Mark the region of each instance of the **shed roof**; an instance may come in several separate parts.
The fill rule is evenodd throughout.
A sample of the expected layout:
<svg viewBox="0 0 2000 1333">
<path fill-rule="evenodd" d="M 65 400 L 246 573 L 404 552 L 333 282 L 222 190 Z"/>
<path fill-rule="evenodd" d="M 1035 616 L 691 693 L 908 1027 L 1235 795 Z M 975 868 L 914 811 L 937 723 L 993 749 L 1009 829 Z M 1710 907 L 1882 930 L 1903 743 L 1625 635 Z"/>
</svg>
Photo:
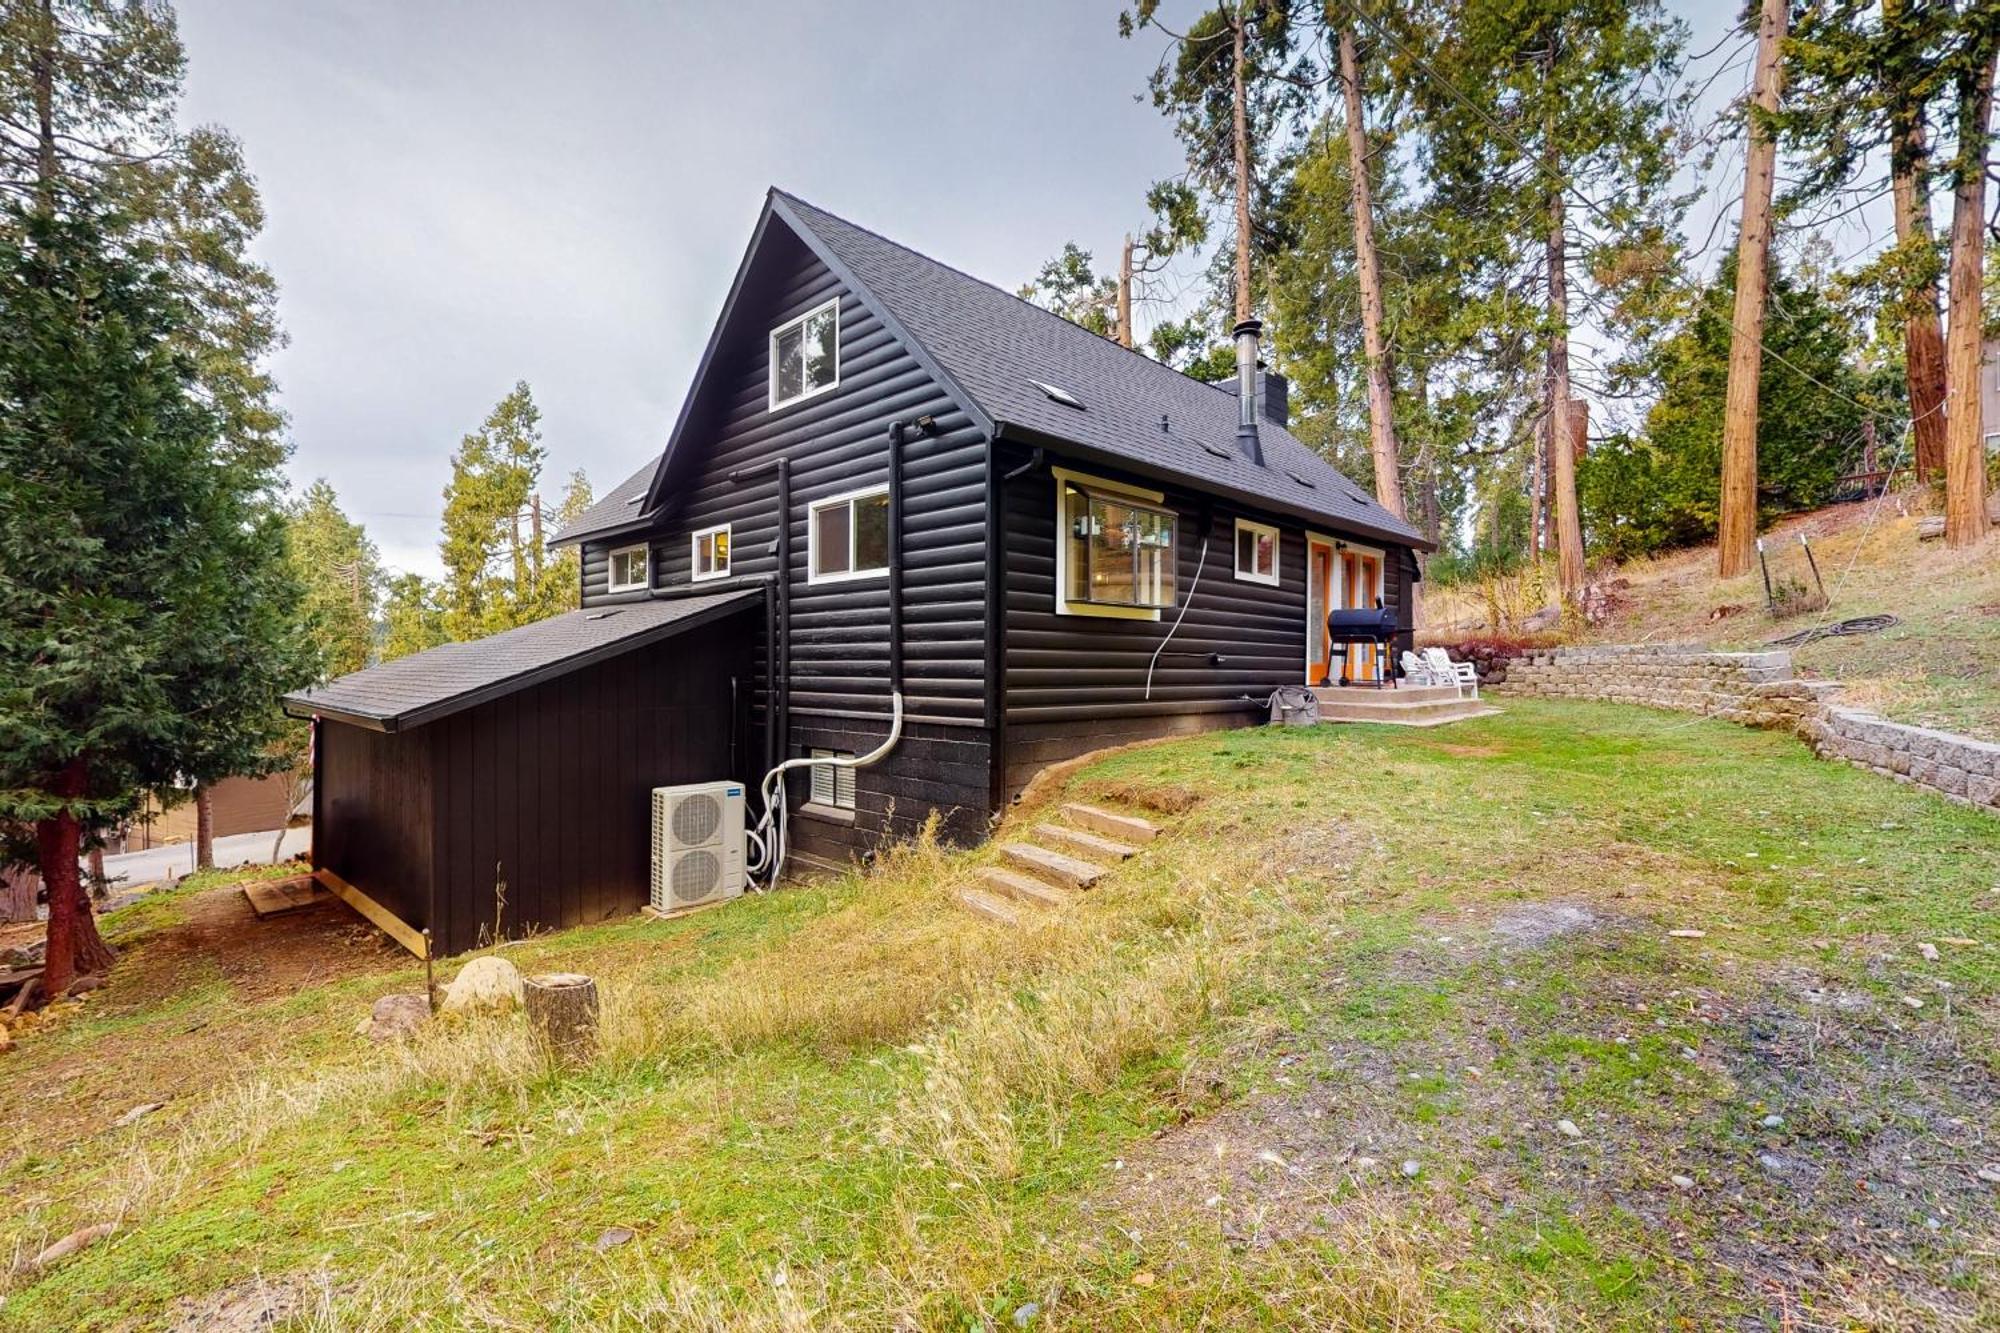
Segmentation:
<svg viewBox="0 0 2000 1333">
<path fill-rule="evenodd" d="M 1427 548 L 1432 544 L 1280 425 L 1260 419 L 1261 467 L 1234 447 L 1239 411 L 1235 393 L 1188 376 L 998 288 L 774 188 L 752 242 L 753 254 L 774 214 L 813 250 L 991 432 L 1064 448 L 1250 504 L 1401 544 Z M 568 543 L 637 526 L 661 505 L 665 467 L 690 419 L 685 409 L 663 454 L 644 469 L 646 499 L 629 504 L 631 480 L 566 528 L 557 540 Z M 689 394 L 698 392 L 729 316 L 726 307 Z M 1081 409 L 1057 401 L 1042 386 L 1058 388 L 1082 404 Z"/>
<path fill-rule="evenodd" d="M 741 608 L 764 596 L 760 587 L 574 611 L 477 640 L 448 644 L 371 667 L 284 697 L 285 710 L 295 716 L 321 716 L 388 733 L 416 727 L 702 625 Z"/>
</svg>

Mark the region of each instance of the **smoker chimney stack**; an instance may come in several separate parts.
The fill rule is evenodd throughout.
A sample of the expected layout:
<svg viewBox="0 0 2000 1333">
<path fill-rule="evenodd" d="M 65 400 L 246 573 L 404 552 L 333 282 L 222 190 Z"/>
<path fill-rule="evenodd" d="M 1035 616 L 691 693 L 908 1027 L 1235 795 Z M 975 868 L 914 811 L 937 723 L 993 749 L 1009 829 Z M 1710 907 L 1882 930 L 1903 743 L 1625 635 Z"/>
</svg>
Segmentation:
<svg viewBox="0 0 2000 1333">
<path fill-rule="evenodd" d="M 1239 405 L 1238 448 L 1252 463 L 1260 467 L 1264 464 L 1258 428 L 1258 392 L 1261 322 L 1252 317 L 1237 324 L 1233 331 L 1236 349 Z"/>
</svg>

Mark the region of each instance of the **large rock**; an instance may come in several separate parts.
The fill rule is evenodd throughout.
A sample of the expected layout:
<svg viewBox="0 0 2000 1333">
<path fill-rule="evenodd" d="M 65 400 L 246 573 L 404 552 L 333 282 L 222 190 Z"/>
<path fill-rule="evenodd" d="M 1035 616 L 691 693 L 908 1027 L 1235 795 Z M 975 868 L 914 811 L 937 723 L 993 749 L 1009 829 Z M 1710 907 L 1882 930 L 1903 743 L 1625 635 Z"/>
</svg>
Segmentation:
<svg viewBox="0 0 2000 1333">
<path fill-rule="evenodd" d="M 449 1013 L 483 1009 L 511 1007 L 521 1003 L 523 990 L 521 975 L 513 963 L 501 957 L 487 956 L 475 959 L 465 965 L 445 990 L 440 1005 L 440 1012 Z"/>
<path fill-rule="evenodd" d="M 406 993 L 382 996 L 375 1004 L 369 1018 L 362 1023 L 360 1032 L 378 1042 L 399 1038 L 413 1031 L 430 1018 L 429 1000 L 424 994 Z"/>
</svg>

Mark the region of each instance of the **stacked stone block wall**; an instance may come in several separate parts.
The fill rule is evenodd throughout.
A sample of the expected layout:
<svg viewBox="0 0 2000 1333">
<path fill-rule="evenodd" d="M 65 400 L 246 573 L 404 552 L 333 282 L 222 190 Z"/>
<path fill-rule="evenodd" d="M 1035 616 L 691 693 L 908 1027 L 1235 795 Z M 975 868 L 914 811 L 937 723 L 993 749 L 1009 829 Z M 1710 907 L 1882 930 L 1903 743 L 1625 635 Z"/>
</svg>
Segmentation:
<svg viewBox="0 0 2000 1333">
<path fill-rule="evenodd" d="M 1821 757 L 1854 763 L 1903 782 L 1920 785 L 1956 801 L 2000 814 L 2000 746 L 1953 734 L 1902 724 L 1833 704 L 1837 683 L 1795 680 L 1789 654 L 1781 651 L 1736 653 L 1710 651 L 1696 644 L 1669 644 L 1538 649 L 1495 664 L 1485 675 L 1487 687 L 1501 694 L 1628 703 L 1713 717 L 1752 727 L 1790 731 L 1809 743 Z"/>
</svg>

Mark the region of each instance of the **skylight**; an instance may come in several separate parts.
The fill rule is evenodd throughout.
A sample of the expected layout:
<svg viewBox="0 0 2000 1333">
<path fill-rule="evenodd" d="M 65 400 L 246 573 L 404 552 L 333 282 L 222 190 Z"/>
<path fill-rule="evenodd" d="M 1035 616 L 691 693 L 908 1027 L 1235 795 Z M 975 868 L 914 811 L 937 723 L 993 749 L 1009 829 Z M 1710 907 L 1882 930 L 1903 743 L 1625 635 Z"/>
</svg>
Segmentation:
<svg viewBox="0 0 2000 1333">
<path fill-rule="evenodd" d="M 1049 383 L 1031 379 L 1030 382 L 1051 400 L 1061 405 L 1080 411 L 1086 410 L 1084 403 L 1066 390 Z"/>
</svg>

